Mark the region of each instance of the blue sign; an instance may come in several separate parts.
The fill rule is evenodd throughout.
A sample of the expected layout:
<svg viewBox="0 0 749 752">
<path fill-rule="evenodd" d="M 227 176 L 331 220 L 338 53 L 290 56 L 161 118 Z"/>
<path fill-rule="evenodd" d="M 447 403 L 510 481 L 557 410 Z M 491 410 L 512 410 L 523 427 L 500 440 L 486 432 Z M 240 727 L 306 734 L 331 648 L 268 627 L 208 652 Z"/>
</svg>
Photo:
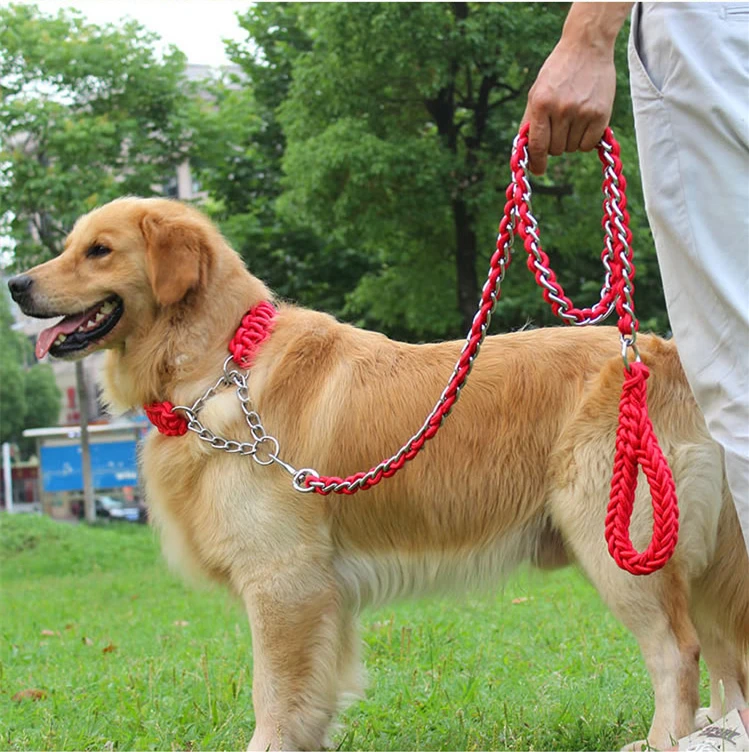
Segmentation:
<svg viewBox="0 0 749 752">
<path fill-rule="evenodd" d="M 90 445 L 94 489 L 108 489 L 137 485 L 136 441 L 94 443 Z M 44 492 L 72 491 L 83 490 L 81 451 L 80 445 L 67 446 L 41 446 L 41 468 Z"/>
</svg>

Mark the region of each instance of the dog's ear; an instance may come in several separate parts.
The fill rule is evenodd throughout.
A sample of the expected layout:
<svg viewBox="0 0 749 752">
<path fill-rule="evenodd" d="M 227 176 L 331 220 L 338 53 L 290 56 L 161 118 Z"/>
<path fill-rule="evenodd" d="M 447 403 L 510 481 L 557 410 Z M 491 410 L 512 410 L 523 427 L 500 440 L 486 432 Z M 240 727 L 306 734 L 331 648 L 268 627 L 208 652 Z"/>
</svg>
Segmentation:
<svg viewBox="0 0 749 752">
<path fill-rule="evenodd" d="M 155 296 L 159 304 L 165 306 L 180 302 L 189 291 L 198 287 L 205 272 L 208 260 L 209 245 L 205 230 L 198 221 L 188 217 L 175 218 L 154 216 L 147 213 L 142 219 L 140 224 L 146 247 L 146 270 Z"/>
</svg>

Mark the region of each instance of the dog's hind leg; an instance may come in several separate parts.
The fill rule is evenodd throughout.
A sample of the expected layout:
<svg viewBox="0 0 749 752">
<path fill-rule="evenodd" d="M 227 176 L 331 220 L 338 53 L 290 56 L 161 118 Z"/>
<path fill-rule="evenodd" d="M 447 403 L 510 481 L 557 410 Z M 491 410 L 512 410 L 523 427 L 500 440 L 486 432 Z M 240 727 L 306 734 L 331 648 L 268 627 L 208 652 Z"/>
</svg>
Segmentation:
<svg viewBox="0 0 749 752">
<path fill-rule="evenodd" d="M 749 701 L 749 683 L 747 653 L 749 645 L 749 561 L 733 503 L 727 488 L 725 488 L 714 556 L 707 569 L 692 585 L 692 617 L 698 632 L 703 656 L 710 672 L 711 688 L 711 706 L 699 711 L 696 724 L 701 727 L 733 710 L 746 708 Z"/>
<path fill-rule="evenodd" d="M 578 561 L 611 610 L 632 633 L 640 646 L 654 688 L 655 712 L 647 738 L 651 747 L 662 750 L 671 747 L 673 741 L 694 731 L 694 718 L 698 703 L 699 663 L 699 647 L 696 631 L 690 619 L 687 580 L 677 561 L 672 561 L 661 571 L 646 577 L 633 575 L 619 569 L 608 553 L 604 538 L 605 488 L 597 489 L 595 496 L 583 496 L 575 489 L 569 487 L 557 494 L 552 503 L 554 520 L 565 538 L 568 549 Z M 641 497 L 635 504 L 636 509 L 649 502 Z"/>
<path fill-rule="evenodd" d="M 273 588 L 254 589 L 244 597 L 252 629 L 254 667 L 253 674 L 253 698 L 257 727 L 249 745 L 250 750 L 280 750 L 321 749 L 325 747 L 328 733 L 338 706 L 339 693 L 338 664 L 341 639 L 341 600 L 334 585 L 326 583 L 321 571 L 314 586 L 301 587 L 302 576 L 292 581 L 279 582 L 276 576 Z"/>
</svg>

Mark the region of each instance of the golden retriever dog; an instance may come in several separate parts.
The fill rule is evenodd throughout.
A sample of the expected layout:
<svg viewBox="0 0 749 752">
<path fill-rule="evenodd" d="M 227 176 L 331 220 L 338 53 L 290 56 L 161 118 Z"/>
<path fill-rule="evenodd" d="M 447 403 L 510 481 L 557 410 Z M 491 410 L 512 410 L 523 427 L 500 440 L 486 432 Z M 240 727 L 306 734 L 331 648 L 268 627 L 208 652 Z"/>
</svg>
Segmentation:
<svg viewBox="0 0 749 752">
<path fill-rule="evenodd" d="M 362 690 L 356 618 L 363 607 L 406 596 L 497 583 L 524 561 L 541 568 L 577 564 L 638 641 L 655 690 L 655 712 L 647 741 L 659 749 L 696 729 L 700 651 L 712 677 L 711 707 L 701 714 L 716 718 L 747 703 L 747 644 L 749 640 L 749 562 L 724 474 L 721 449 L 710 437 L 684 377 L 674 345 L 651 335 L 638 338 L 642 357 L 650 368 L 649 403 L 653 425 L 672 469 L 680 502 L 680 540 L 668 565 L 648 577 L 621 571 L 608 553 L 604 533 L 623 369 L 616 328 L 544 329 L 487 337 L 461 398 L 439 434 L 395 476 L 354 496 L 300 494 L 282 467 L 219 451 L 191 433 L 169 437 L 152 430 L 142 449 L 142 470 L 151 517 L 161 532 L 166 557 L 181 571 L 200 573 L 227 585 L 245 604 L 251 626 L 254 655 L 253 696 L 256 726 L 250 749 L 322 749 L 342 700 Z M 244 314 L 260 301 L 273 301 L 272 293 L 249 272 L 215 227 L 196 209 L 165 199 L 122 198 L 79 218 L 60 256 L 10 280 L 11 291 L 25 313 L 38 317 L 65 316 L 39 337 L 38 353 L 73 359 L 105 347 L 109 352 L 103 376 L 104 395 L 115 412 L 162 400 L 189 406 L 221 376 L 228 344 Z M 276 301 L 277 312 L 271 337 L 260 347 L 248 378 L 250 404 L 280 445 L 280 456 L 294 466 L 340 476 L 367 469 L 395 451 L 420 426 L 446 385 L 463 343 L 405 344 L 339 322 L 331 316 Z M 217 435 L 242 441 L 253 441 L 234 388 L 224 388 L 207 400 L 199 419 Z M 641 474 L 632 524 L 632 541 L 641 550 L 650 539 L 652 519 L 648 486 Z"/>
</svg>

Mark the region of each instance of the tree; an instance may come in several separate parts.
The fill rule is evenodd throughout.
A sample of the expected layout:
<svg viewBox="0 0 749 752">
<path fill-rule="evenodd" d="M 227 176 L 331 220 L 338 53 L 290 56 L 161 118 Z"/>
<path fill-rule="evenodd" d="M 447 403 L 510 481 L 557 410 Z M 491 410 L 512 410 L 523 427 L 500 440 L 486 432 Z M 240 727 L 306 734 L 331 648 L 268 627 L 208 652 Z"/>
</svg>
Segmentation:
<svg viewBox="0 0 749 752">
<path fill-rule="evenodd" d="M 267 283 L 281 296 L 340 315 L 344 312 L 346 294 L 372 266 L 370 258 L 361 251 L 316 234 L 309 225 L 276 211 L 276 202 L 282 192 L 282 159 L 287 143 L 277 116 L 278 108 L 287 96 L 294 62 L 298 56 L 311 48 L 312 42 L 301 23 L 302 5 L 261 2 L 252 6 L 238 21 L 249 34 L 246 43 L 228 43 L 229 56 L 242 72 L 228 74 L 212 86 L 204 87 L 205 97 L 195 100 L 191 118 L 192 138 L 191 165 L 211 198 L 205 207 L 252 271 Z"/>
<path fill-rule="evenodd" d="M 12 329 L 13 320 L 6 295 L 0 293 L 0 443 L 9 442 L 20 443 L 23 429 L 47 425 L 56 422 L 59 414 L 61 396 L 51 368 L 45 364 L 25 365 L 33 361 L 31 344 L 22 335 Z"/>
<path fill-rule="evenodd" d="M 173 47 L 159 58 L 152 45 L 157 38 L 132 21 L 119 28 L 111 25 L 100 27 L 86 23 L 79 13 L 63 10 L 55 16 L 44 15 L 33 5 L 12 4 L 0 9 L 0 212 L 14 242 L 14 263 L 24 268 L 60 252 L 64 239 L 78 217 L 97 206 L 124 194 L 152 195 L 174 175 L 176 167 L 185 157 L 188 133 L 186 119 L 188 96 L 184 76 L 185 58 Z M 93 492 L 89 483 L 84 486 L 87 519 L 93 519 Z M 50 401 L 50 393 L 35 394 L 29 402 L 37 407 Z M 84 451 L 87 425 L 80 426 Z"/>
<path fill-rule="evenodd" d="M 286 189 L 279 202 L 285 214 L 309 225 L 317 235 L 365 253 L 371 260 L 372 270 L 363 276 L 348 299 L 348 312 L 389 331 L 414 338 L 453 335 L 466 331 L 473 317 L 509 178 L 507 164 L 530 86 L 560 32 L 566 7 L 555 4 L 375 3 L 367 4 L 310 4 L 298 16 L 313 43 L 292 59 L 290 92 L 279 108 L 287 144 L 284 159 Z M 536 182 L 535 209 L 544 232 L 545 247 L 555 261 L 561 259 L 560 277 L 575 298 L 600 286 L 600 171 L 593 156 L 580 155 L 553 164 L 548 178 Z M 527 272 L 516 271 L 499 307 L 504 325 L 515 327 L 528 322 L 551 323 L 551 317 Z M 662 324 L 666 320 L 651 248 L 641 209 L 633 216 L 640 258 L 638 278 L 647 294 L 638 296 L 641 312 Z M 619 47 L 621 83 L 613 121 L 626 124 L 619 130 L 634 195 L 638 181 L 622 46 Z"/>
<path fill-rule="evenodd" d="M 15 244 L 15 262 L 26 267 L 60 251 L 65 237 L 77 217 L 100 204 L 124 194 L 151 195 L 172 176 L 186 152 L 186 106 L 188 97 L 184 84 L 184 55 L 172 47 L 160 59 L 152 47 L 156 37 L 132 21 L 119 28 L 109 25 L 98 27 L 87 23 L 74 11 L 62 11 L 55 16 L 44 15 L 33 5 L 12 4 L 0 9 L 0 216 L 4 214 Z"/>
</svg>

